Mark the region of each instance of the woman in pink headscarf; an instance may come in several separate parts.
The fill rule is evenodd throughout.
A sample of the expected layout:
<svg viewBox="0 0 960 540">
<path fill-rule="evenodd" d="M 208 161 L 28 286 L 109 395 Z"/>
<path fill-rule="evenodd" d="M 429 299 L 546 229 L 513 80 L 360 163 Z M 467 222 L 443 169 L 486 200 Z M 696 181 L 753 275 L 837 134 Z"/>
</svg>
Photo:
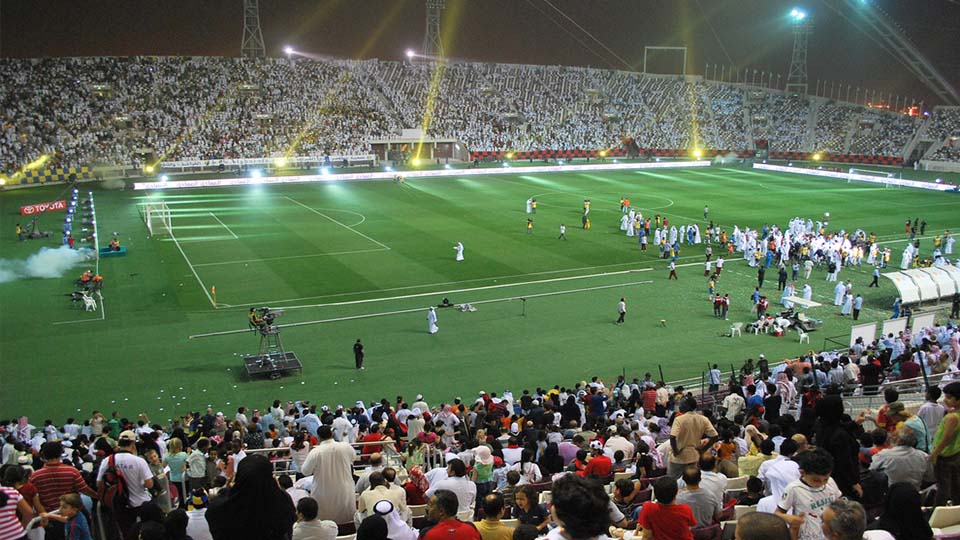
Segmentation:
<svg viewBox="0 0 960 540">
<path fill-rule="evenodd" d="M 954 331 L 951 335 L 948 340 L 950 349 L 949 355 L 952 363 L 956 364 L 960 356 L 960 332 Z"/>
<path fill-rule="evenodd" d="M 413 466 L 408 470 L 409 478 L 403 486 L 406 493 L 406 501 L 408 505 L 419 505 L 427 503 L 425 493 L 430 485 L 420 466 Z"/>
</svg>

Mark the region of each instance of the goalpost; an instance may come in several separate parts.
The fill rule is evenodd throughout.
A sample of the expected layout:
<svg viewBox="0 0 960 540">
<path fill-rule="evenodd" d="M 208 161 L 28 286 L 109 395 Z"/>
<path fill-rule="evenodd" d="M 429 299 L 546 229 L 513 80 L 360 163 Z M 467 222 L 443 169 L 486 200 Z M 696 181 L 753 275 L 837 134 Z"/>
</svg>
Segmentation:
<svg viewBox="0 0 960 540">
<path fill-rule="evenodd" d="M 172 221 L 170 209 L 165 202 L 160 202 L 156 203 L 148 203 L 143 206 L 143 217 L 146 225 L 151 235 L 166 233 L 172 235 Z"/>
<path fill-rule="evenodd" d="M 867 176 L 875 177 L 879 179 L 884 179 L 895 180 L 900 178 L 902 174 L 883 170 L 859 168 L 850 168 L 848 172 L 851 174 L 857 174 Z M 883 182 L 884 187 L 891 188 L 898 188 L 902 186 L 897 182 Z M 848 178 L 848 184 L 855 180 Z"/>
</svg>

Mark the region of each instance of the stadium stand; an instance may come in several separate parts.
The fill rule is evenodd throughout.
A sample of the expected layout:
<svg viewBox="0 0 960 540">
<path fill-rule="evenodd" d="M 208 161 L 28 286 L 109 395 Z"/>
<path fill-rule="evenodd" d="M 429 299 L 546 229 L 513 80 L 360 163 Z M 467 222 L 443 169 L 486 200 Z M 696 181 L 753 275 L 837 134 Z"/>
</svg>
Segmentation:
<svg viewBox="0 0 960 540">
<path fill-rule="evenodd" d="M 150 154 L 164 160 L 268 157 L 281 155 L 360 154 L 369 152 L 367 141 L 426 125 L 428 135 L 459 140 L 472 152 L 579 151 L 619 148 L 625 139 L 632 138 L 638 149 L 659 151 L 656 155 L 679 155 L 694 147 L 721 152 L 750 152 L 755 139 L 768 140 L 770 152 L 823 152 L 839 155 L 897 158 L 925 123 L 905 115 L 811 97 L 788 96 L 778 91 L 715 82 L 590 68 L 452 62 L 438 71 L 427 65 L 375 60 L 338 60 L 147 57 L 101 58 L 0 59 L 2 130 L 0 137 L 0 171 L 10 174 L 43 155 L 53 156 L 53 167 L 63 169 L 108 165 L 141 168 Z M 955 108 L 937 108 L 925 133 L 938 143 L 932 159 L 957 161 L 960 153 L 949 139 L 960 130 L 960 112 Z M 423 121 L 428 102 L 433 111 L 429 122 Z"/>
<path fill-rule="evenodd" d="M 503 394 L 480 392 L 475 399 L 430 405 L 423 396 L 335 407 L 305 401 L 275 401 L 262 409 L 239 408 L 234 412 L 197 411 L 161 426 L 143 415 L 133 421 L 114 411 L 109 419 L 95 410 L 87 420 L 68 419 L 60 426 L 49 420 L 37 427 L 24 417 L 0 421 L 4 485 L 12 496 L 28 495 L 32 510 L 40 500 L 48 507 L 64 492 L 94 496 L 95 475 L 132 443 L 164 487 L 131 489 L 162 508 L 186 507 L 192 512 L 230 502 L 222 487 L 253 473 L 290 477 L 281 484 L 291 496 L 316 499 L 320 518 L 335 521 L 341 535 L 352 534 L 372 510 L 357 511 L 357 503 L 368 490 L 382 489 L 382 498 L 393 501 L 399 522 L 421 528 L 431 525 L 422 507 L 431 485 L 453 490 L 462 520 L 483 519 L 484 494 L 498 491 L 512 508 L 518 490 L 525 493 L 526 507 L 511 512 L 522 523 L 539 524 L 549 513 L 535 507 L 569 504 L 567 489 L 596 490 L 597 497 L 609 498 L 610 512 L 604 523 L 615 538 L 634 527 L 661 528 L 654 515 L 670 496 L 663 484 L 665 477 L 684 494 L 684 466 L 694 466 L 702 495 L 682 495 L 691 506 L 723 507 L 707 526 L 728 528 L 753 512 L 802 511 L 802 500 L 788 495 L 800 485 L 800 472 L 829 475 L 824 494 L 838 501 L 844 495 L 875 529 L 890 530 L 909 519 L 950 533 L 960 469 L 954 465 L 959 447 L 955 408 L 960 401 L 960 373 L 956 366 L 960 330 L 951 323 L 906 332 L 844 350 L 814 352 L 772 366 L 763 358 L 749 359 L 734 372 L 723 374 L 715 366 L 707 381 L 717 389 L 703 392 L 698 379 L 665 384 L 649 375 L 607 383 L 600 378 Z M 100 531 L 126 524 L 98 508 L 91 515 Z M 206 521 L 200 511 L 195 526 L 216 530 L 216 512 Z M 357 485 L 339 486 L 336 475 L 351 474 Z M 926 469 L 930 454 L 936 454 L 936 476 Z M 887 492 L 900 503 L 895 508 L 884 502 Z M 285 515 L 278 506 L 273 515 L 279 520 Z M 83 481 L 62 482 L 68 474 Z M 694 529 L 694 536 L 713 533 Z"/>
</svg>

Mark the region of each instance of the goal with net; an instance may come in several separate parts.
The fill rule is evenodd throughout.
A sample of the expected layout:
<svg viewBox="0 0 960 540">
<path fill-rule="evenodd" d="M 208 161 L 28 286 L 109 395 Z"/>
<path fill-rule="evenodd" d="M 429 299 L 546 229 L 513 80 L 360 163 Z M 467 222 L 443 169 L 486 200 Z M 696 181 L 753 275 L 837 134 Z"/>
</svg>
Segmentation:
<svg viewBox="0 0 960 540">
<path fill-rule="evenodd" d="M 895 188 L 899 188 L 900 184 L 895 181 L 901 177 L 900 173 L 893 172 L 885 170 L 858 168 L 850 168 L 848 172 L 852 175 L 858 175 L 866 177 L 874 178 L 882 183 L 886 187 Z M 858 179 L 848 177 L 848 184 Z M 874 180 L 866 180 L 870 182 Z"/>
<path fill-rule="evenodd" d="M 158 202 L 156 203 L 148 203 L 143 206 L 143 217 L 146 225 L 151 235 L 162 234 L 172 234 L 172 223 L 170 207 L 164 202 Z"/>
</svg>

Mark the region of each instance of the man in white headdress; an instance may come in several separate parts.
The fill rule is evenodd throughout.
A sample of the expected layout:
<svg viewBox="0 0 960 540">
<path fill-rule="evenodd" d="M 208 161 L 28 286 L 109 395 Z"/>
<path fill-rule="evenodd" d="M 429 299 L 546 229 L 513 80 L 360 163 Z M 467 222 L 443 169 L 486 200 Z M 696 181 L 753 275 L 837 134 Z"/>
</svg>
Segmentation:
<svg viewBox="0 0 960 540">
<path fill-rule="evenodd" d="M 456 261 L 460 262 L 464 260 L 464 254 L 463 256 L 464 247 L 462 243 L 458 241 L 454 248 L 456 252 Z"/>
<path fill-rule="evenodd" d="M 812 300 L 812 288 L 809 283 L 808 283 L 804 285 L 802 295 L 803 299 L 808 301 Z"/>
<path fill-rule="evenodd" d="M 909 268 L 913 258 L 912 245 L 908 244 L 908 248 L 903 251 L 902 259 L 900 267 L 903 271 Z"/>
<path fill-rule="evenodd" d="M 428 323 L 428 332 L 431 334 L 435 334 L 438 332 L 437 317 L 436 312 L 434 307 L 430 307 L 428 313 L 427 317 Z"/>
<path fill-rule="evenodd" d="M 630 220 L 629 216 L 626 214 L 622 215 L 622 216 L 620 220 L 620 230 L 623 231 L 627 231 Z"/>
<path fill-rule="evenodd" d="M 843 302 L 844 296 L 846 292 L 846 287 L 844 283 L 840 280 L 835 287 L 834 292 L 834 306 L 841 306 Z"/>
</svg>

